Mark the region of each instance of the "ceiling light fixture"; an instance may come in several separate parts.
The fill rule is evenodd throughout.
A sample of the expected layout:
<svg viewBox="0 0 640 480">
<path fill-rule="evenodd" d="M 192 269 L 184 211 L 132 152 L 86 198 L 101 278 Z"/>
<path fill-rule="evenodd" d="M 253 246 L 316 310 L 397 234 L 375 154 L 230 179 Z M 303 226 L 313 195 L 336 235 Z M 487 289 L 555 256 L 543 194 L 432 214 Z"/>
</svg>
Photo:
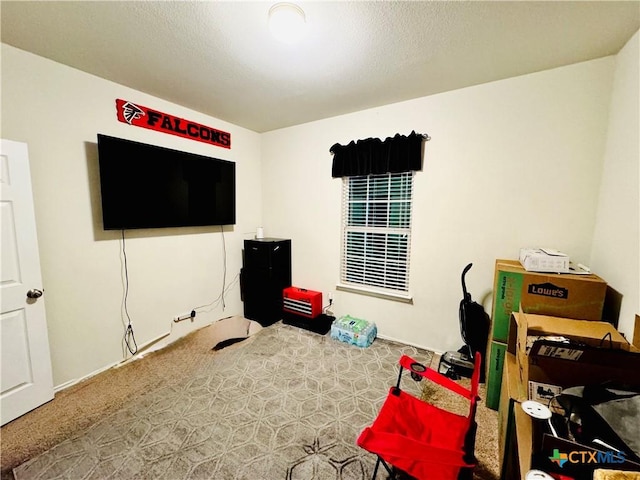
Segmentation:
<svg viewBox="0 0 640 480">
<path fill-rule="evenodd" d="M 270 8 L 269 13 L 269 28 L 272 34 L 279 40 L 285 43 L 293 43 L 302 38 L 305 30 L 306 22 L 305 12 L 298 6 L 292 3 L 277 3 Z"/>
</svg>

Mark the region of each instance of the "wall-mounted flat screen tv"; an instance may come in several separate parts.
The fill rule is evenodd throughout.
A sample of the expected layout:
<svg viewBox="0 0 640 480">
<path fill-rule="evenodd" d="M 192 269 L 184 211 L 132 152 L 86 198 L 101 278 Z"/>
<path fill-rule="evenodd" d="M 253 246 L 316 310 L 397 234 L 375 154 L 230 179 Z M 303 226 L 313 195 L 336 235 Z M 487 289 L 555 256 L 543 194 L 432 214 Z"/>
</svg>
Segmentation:
<svg viewBox="0 0 640 480">
<path fill-rule="evenodd" d="M 98 148 L 103 224 L 105 230 L 221 225 L 235 224 L 236 211 L 235 194 L 235 162 L 228 161 L 98 134 Z"/>
</svg>

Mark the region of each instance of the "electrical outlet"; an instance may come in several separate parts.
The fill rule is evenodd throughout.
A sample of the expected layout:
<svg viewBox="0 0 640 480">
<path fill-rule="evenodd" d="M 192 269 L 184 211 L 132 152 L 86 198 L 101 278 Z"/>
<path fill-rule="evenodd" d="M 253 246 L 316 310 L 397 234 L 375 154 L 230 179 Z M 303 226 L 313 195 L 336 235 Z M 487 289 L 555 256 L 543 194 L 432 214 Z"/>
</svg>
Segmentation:
<svg viewBox="0 0 640 480">
<path fill-rule="evenodd" d="M 173 321 L 177 323 L 178 322 L 190 319 L 193 321 L 196 315 L 195 309 L 190 312 L 176 317 L 175 316 Z"/>
</svg>

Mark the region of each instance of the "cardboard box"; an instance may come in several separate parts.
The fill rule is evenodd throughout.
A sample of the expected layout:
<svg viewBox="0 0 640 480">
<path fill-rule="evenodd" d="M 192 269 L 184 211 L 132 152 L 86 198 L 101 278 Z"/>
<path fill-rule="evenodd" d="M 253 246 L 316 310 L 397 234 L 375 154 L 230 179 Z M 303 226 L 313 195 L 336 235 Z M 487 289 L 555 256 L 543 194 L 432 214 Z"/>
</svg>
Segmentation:
<svg viewBox="0 0 640 480">
<path fill-rule="evenodd" d="M 596 275 L 555 274 L 527 272 L 517 260 L 496 260 L 492 313 L 491 340 L 506 344 L 508 339 L 511 314 L 520 310 L 524 312 L 577 319 L 597 321 L 601 319 L 607 288 L 606 282 Z M 500 395 L 502 370 L 495 367 L 490 373 L 487 369 L 486 379 L 487 389 L 487 404 L 490 408 L 497 409 Z M 491 351 L 488 356 L 491 361 Z"/>
<path fill-rule="evenodd" d="M 574 386 L 595 384 L 611 381 L 630 386 L 640 386 L 640 350 L 631 345 L 611 324 L 604 322 L 577 320 L 518 312 L 511 315 L 511 324 L 507 350 L 516 356 L 520 380 L 527 390 L 530 382 L 538 382 L 564 388 Z M 570 339 L 570 344 L 544 338 L 549 336 L 560 336 Z M 515 400 L 523 401 L 528 399 L 528 395 Z"/>
<path fill-rule="evenodd" d="M 506 353 L 504 363 L 501 389 L 498 413 L 498 450 L 501 469 L 502 474 L 500 478 L 511 478 L 505 475 L 506 462 L 505 461 L 508 456 L 508 447 L 513 442 L 513 438 L 515 434 L 514 419 L 514 415 L 513 410 L 516 403 L 513 399 L 510 391 L 515 387 L 519 380 L 516 360 L 514 354 Z"/>
<path fill-rule="evenodd" d="M 506 352 L 504 364 L 503 387 L 501 393 L 498 420 L 499 438 L 498 436 L 500 467 L 500 479 L 524 479 L 527 472 L 531 470 L 534 447 L 534 434 L 535 430 L 532 419 L 522 410 L 521 404 L 514 399 L 522 397 L 525 393 L 525 389 L 520 381 L 516 358 L 513 354 Z"/>
<path fill-rule="evenodd" d="M 601 320 L 607 288 L 607 283 L 595 274 L 583 275 L 527 272 L 517 260 L 497 260 L 495 270 L 492 312 L 492 339 L 501 342 L 507 341 L 511 313 L 520 309 L 527 313 L 586 320 Z"/>
<path fill-rule="evenodd" d="M 568 475 L 572 478 L 582 480 L 591 479 L 594 469 L 604 464 L 578 462 L 566 463 L 561 469 L 551 461 L 556 451 L 569 455 L 572 451 L 575 458 L 590 452 L 601 452 L 602 458 L 607 458 L 609 452 L 603 451 L 565 439 L 558 439 L 539 429 L 531 418 L 522 411 L 520 403 L 528 398 L 527 385 L 530 378 L 540 379 L 536 370 L 544 360 L 540 354 L 540 345 L 550 346 L 553 342 L 540 339 L 541 336 L 561 335 L 580 344 L 571 346 L 571 352 L 561 351 L 561 355 L 571 358 L 550 358 L 553 363 L 545 366 L 548 370 L 547 375 L 564 387 L 618 379 L 631 385 L 640 386 L 640 376 L 636 374 L 640 357 L 640 351 L 630 344 L 609 323 L 565 319 L 517 312 L 512 315 L 512 326 L 504 360 L 504 368 L 498 420 L 499 446 L 501 478 L 520 479 L 531 467 L 551 473 Z M 627 459 L 624 463 L 615 466 L 629 470 L 640 470 L 640 465 Z M 528 362 L 529 370 L 522 368 L 522 361 Z M 601 345 L 602 336 L 608 339 Z M 582 352 L 578 358 L 574 350 Z M 518 349 L 524 349 L 524 357 L 521 353 Z M 523 371 L 527 371 L 529 376 L 523 375 Z M 621 360 L 618 355 L 626 357 Z"/>
<path fill-rule="evenodd" d="M 520 250 L 519 259 L 521 264 L 527 271 L 538 272 L 561 273 L 570 273 L 570 263 L 568 255 L 553 249 L 541 248 L 524 248 Z"/>
<path fill-rule="evenodd" d="M 596 469 L 593 473 L 593 480 L 640 480 L 640 473 L 636 472 L 631 472 L 619 470 L 603 469 Z"/>
<path fill-rule="evenodd" d="M 528 399 L 530 381 L 566 388 L 572 386 L 593 384 L 613 380 L 631 384 L 639 384 L 640 351 L 628 343 L 620 333 L 610 324 L 602 322 L 577 320 L 518 312 L 512 314 L 504 368 L 503 388 L 508 390 L 501 392 L 499 419 L 499 440 L 503 478 L 518 478 L 517 474 L 525 472 L 530 468 L 549 469 L 548 460 L 557 444 L 548 444 L 556 440 L 545 434 L 538 436 L 532 420 L 519 408 L 519 403 Z M 563 444 L 560 448 L 565 452 L 584 449 L 579 445 Z M 571 340 L 570 344 L 561 343 L 544 338 L 550 336 L 561 336 Z M 509 447 L 515 437 L 517 448 Z M 558 473 L 566 473 L 564 468 Z"/>
<path fill-rule="evenodd" d="M 500 400 L 500 396 L 502 385 L 503 368 L 507 348 L 507 344 L 502 342 L 491 341 L 489 347 L 489 361 L 487 362 L 486 379 L 486 403 L 487 407 L 494 410 L 498 409 Z"/>
<path fill-rule="evenodd" d="M 506 478 L 520 478 L 524 480 L 526 473 L 536 466 L 532 462 L 534 448 L 533 444 L 534 432 L 534 427 L 532 418 L 523 411 L 519 404 L 514 405 L 515 432 L 517 449 L 516 458 L 518 476 L 512 477 L 503 477 Z"/>
</svg>

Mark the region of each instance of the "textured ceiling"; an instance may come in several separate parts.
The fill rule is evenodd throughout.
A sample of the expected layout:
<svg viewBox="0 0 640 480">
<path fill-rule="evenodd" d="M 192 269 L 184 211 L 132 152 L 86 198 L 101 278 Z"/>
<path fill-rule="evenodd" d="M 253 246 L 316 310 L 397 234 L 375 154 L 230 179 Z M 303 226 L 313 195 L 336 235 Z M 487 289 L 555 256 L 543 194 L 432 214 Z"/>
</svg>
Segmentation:
<svg viewBox="0 0 640 480">
<path fill-rule="evenodd" d="M 272 2 L 110 1 L 59 2 L 1 1 L 0 8 L 2 42 L 258 132 L 263 132 L 409 99 L 616 54 L 640 27 L 640 1 L 556 1 L 338 2 L 297 2 L 307 13 L 308 33 L 298 45 L 280 44 L 268 34 L 267 15 Z"/>
</svg>

